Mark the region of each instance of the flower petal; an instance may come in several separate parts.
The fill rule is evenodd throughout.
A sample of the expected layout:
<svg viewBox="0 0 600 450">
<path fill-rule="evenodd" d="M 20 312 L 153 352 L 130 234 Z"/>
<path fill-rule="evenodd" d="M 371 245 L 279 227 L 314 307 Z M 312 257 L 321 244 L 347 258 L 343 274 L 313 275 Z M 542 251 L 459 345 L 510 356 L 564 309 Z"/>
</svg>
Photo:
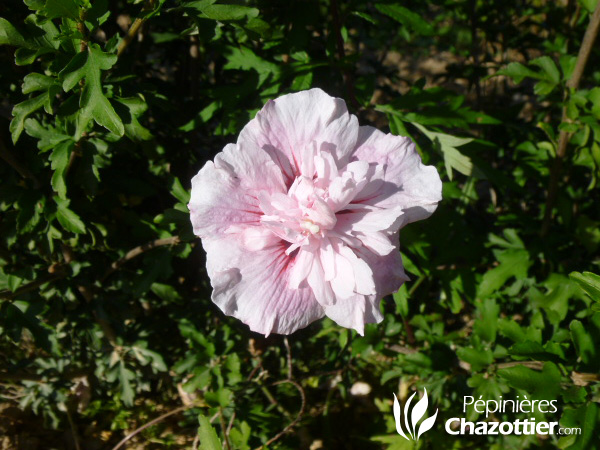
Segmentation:
<svg viewBox="0 0 600 450">
<path fill-rule="evenodd" d="M 379 323 L 384 319 L 379 309 L 380 300 L 378 300 L 373 296 L 366 296 L 357 294 L 346 299 L 338 299 L 335 304 L 325 306 L 325 314 L 341 326 L 355 329 L 360 335 L 364 335 L 364 323 Z"/>
<path fill-rule="evenodd" d="M 315 299 L 311 288 L 307 286 L 291 290 L 288 285 L 290 257 L 285 254 L 285 245 L 281 244 L 249 253 L 228 239 L 203 239 L 203 245 L 207 253 L 207 265 L 213 288 L 212 301 L 227 315 L 234 316 L 249 326 L 251 330 L 266 335 L 272 333 L 289 334 L 324 316 L 323 309 Z"/>
<path fill-rule="evenodd" d="M 441 198 L 442 183 L 435 167 L 423 165 L 413 142 L 408 138 L 384 133 L 370 126 L 361 126 L 359 132 L 359 136 L 353 158 L 384 165 L 385 169 L 383 183 L 377 190 L 365 188 L 354 201 L 384 208 L 396 206 L 401 206 L 404 212 L 401 225 L 424 219 L 432 214 Z"/>
<path fill-rule="evenodd" d="M 392 208 L 369 210 L 371 209 L 362 209 L 357 211 L 353 211 L 337 215 L 337 223 L 334 231 L 341 233 L 347 233 L 355 231 L 364 233 L 382 231 L 389 231 L 396 232 L 400 223 L 400 219 L 403 214 L 402 206 L 390 207 Z M 352 208 L 351 204 L 348 208 Z"/>
<path fill-rule="evenodd" d="M 278 192 L 286 192 L 281 171 L 266 153 L 256 147 L 248 146 L 242 147 L 230 144 L 215 159 L 214 163 L 209 161 L 192 180 L 192 189 L 190 201 L 188 205 L 195 234 L 201 237 L 228 232 L 229 226 L 242 224 L 255 225 L 260 219 L 261 213 L 256 196 L 252 194 L 259 191 Z"/>
<path fill-rule="evenodd" d="M 248 123 L 240 133 L 238 142 L 249 142 L 269 152 L 287 177 L 288 185 L 302 172 L 302 151 L 316 141 L 318 150 L 333 150 L 336 160 L 344 166 L 355 147 L 358 131 L 358 122 L 356 117 L 348 113 L 345 103 L 342 99 L 331 97 L 320 89 L 317 88 L 286 95 L 268 102 L 252 121 Z"/>
</svg>

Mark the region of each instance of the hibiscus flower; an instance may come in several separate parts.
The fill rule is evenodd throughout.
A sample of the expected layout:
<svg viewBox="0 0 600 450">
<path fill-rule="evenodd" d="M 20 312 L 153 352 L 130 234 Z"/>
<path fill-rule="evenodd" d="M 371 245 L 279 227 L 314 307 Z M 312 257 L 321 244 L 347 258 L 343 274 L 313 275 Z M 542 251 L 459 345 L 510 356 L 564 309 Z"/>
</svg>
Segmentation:
<svg viewBox="0 0 600 450">
<path fill-rule="evenodd" d="M 407 280 L 399 250 L 399 229 L 408 223 L 427 218 L 441 199 L 441 181 L 435 167 L 423 165 L 412 141 L 408 138 L 384 133 L 370 126 L 359 126 L 357 118 L 349 113 L 343 100 L 331 97 L 318 88 L 282 96 L 268 102 L 242 130 L 236 144 L 229 144 L 192 179 L 192 191 L 189 206 L 194 233 L 201 238 L 207 257 L 207 269 L 213 289 L 212 300 L 226 314 L 238 318 L 256 332 L 289 334 L 327 315 L 341 326 L 364 332 L 364 323 L 379 323 L 383 318 L 378 305 L 383 297 L 396 291 Z"/>
</svg>

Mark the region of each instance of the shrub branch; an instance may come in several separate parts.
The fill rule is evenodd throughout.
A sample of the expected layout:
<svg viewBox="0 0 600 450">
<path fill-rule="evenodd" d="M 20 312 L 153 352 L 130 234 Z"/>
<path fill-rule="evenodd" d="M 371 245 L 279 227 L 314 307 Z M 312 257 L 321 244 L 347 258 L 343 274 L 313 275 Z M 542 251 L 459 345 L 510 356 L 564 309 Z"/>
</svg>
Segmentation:
<svg viewBox="0 0 600 450">
<path fill-rule="evenodd" d="M 551 167 L 543 221 L 541 231 L 542 236 L 547 235 L 552 218 L 552 210 L 556 201 L 563 162 L 566 156 L 568 143 L 572 135 L 564 129 L 560 131 L 557 151 Z M 600 1 L 596 6 L 594 13 L 591 17 L 580 48 L 573 73 L 566 85 L 565 100 L 570 93 L 578 88 L 600 26 Z M 569 121 L 567 114 L 567 107 L 566 104 L 563 108 L 561 123 Z"/>
</svg>

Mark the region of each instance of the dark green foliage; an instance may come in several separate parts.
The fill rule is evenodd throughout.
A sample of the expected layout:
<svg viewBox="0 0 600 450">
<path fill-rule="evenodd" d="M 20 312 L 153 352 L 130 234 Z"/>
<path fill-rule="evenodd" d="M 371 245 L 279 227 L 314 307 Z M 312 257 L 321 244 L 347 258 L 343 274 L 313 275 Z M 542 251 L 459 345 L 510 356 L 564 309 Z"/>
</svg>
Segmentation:
<svg viewBox="0 0 600 450">
<path fill-rule="evenodd" d="M 595 1 L 438 0 L 424 1 L 234 0 L 14 0 L 0 4 L 0 368 L 2 419 L 10 405 L 20 409 L 12 429 L 1 428 L 11 445 L 28 434 L 43 442 L 38 448 L 73 448 L 75 438 L 83 448 L 112 448 L 130 431 L 170 411 L 175 411 L 131 439 L 144 448 L 191 448 L 196 437 L 200 449 L 252 449 L 275 437 L 304 410 L 291 432 L 278 437 L 268 448 L 299 449 L 321 440 L 325 449 L 486 448 L 599 449 L 600 250 L 600 48 L 596 42 L 578 89 L 567 88 Z M 253 335 L 244 324 L 224 316 L 211 302 L 201 245 L 192 233 L 187 207 L 191 177 L 230 141 L 269 98 L 316 86 L 344 99 L 362 123 L 414 138 L 425 162 L 437 166 L 444 182 L 443 201 L 431 219 L 404 228 L 401 237 L 404 264 L 412 280 L 383 302 L 385 322 L 367 326 L 363 338 L 324 319 L 289 337 L 289 354 L 282 337 Z M 462 397 L 515 398 L 558 400 L 558 412 L 546 416 L 566 427 L 582 427 L 581 436 L 475 436 L 459 439 L 446 434 L 442 422 L 451 417 L 486 418 L 472 410 L 462 414 Z M 436 424 L 414 447 L 396 433 L 392 413 L 393 391 L 404 400 L 409 389 L 426 389 L 440 413 Z M 550 176 L 562 132 L 570 137 L 547 232 L 541 233 Z M 364 398 L 350 392 L 359 380 L 373 388 Z M 515 414 L 496 414 L 496 420 L 514 420 Z"/>
</svg>

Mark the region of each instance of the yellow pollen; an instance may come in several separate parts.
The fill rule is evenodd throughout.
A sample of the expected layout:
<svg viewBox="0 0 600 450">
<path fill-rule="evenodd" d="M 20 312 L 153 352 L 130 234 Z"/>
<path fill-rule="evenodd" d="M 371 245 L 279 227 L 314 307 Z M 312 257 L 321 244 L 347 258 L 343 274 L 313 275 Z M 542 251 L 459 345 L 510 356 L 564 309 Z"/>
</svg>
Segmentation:
<svg viewBox="0 0 600 450">
<path fill-rule="evenodd" d="M 308 231 L 312 234 L 316 234 L 320 231 L 320 227 L 311 221 L 309 220 L 305 220 L 301 222 L 300 227 Z"/>
</svg>

